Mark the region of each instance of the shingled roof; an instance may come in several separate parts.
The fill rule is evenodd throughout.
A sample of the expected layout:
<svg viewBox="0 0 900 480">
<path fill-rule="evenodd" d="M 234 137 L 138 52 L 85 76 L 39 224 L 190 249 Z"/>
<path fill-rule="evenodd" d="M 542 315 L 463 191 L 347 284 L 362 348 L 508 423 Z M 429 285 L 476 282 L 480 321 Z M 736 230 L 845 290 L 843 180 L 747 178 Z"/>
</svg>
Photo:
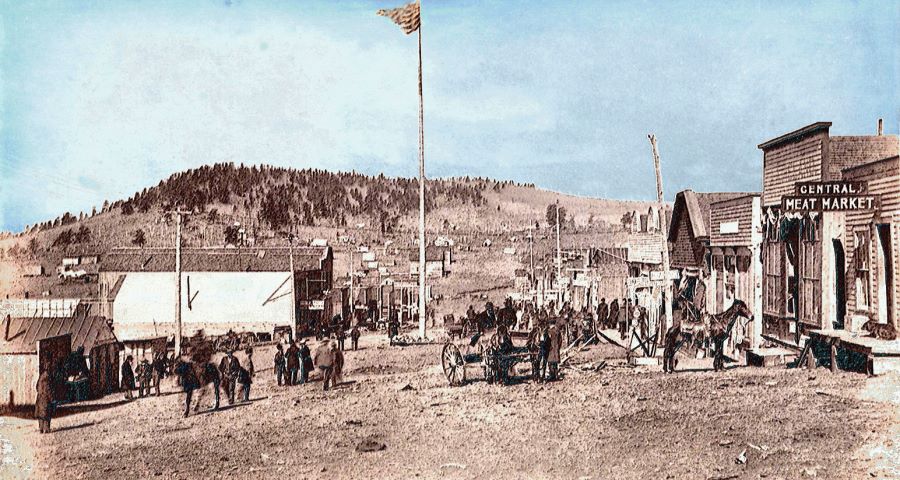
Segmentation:
<svg viewBox="0 0 900 480">
<path fill-rule="evenodd" d="M 290 257 L 288 248 L 276 247 L 272 248 L 234 249 L 182 249 L 182 271 L 189 272 L 290 271 Z M 173 248 L 166 249 L 121 249 L 105 255 L 102 262 L 101 271 L 106 272 L 173 272 L 175 268 L 175 252 Z M 323 263 L 330 255 L 330 247 L 298 247 L 293 250 L 295 271 L 315 270 L 323 268 Z"/>
<path fill-rule="evenodd" d="M 71 345 L 73 350 L 82 345 L 87 353 L 94 347 L 118 342 L 112 328 L 108 323 L 106 318 L 98 316 L 77 314 L 72 317 L 43 318 L 21 317 L 11 317 L 7 319 L 3 319 L 0 328 L 0 354 L 32 354 L 37 352 L 37 342 L 44 339 L 71 333 L 72 339 Z"/>
<path fill-rule="evenodd" d="M 689 226 L 695 238 L 708 238 L 710 230 L 710 206 L 714 203 L 752 195 L 752 192 L 719 192 L 699 193 L 689 189 L 677 193 L 673 211 L 672 220 L 669 224 L 668 241 L 674 243 L 677 239 L 677 227 L 686 212 L 690 222 Z"/>
</svg>

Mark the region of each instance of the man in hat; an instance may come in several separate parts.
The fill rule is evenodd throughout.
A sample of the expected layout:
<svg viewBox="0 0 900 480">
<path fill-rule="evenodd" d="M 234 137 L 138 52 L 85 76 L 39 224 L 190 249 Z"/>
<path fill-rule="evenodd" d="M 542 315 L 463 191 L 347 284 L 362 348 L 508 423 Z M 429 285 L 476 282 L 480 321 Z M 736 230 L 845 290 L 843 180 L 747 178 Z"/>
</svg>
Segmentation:
<svg viewBox="0 0 900 480">
<path fill-rule="evenodd" d="M 152 369 L 151 365 L 145 356 L 143 356 L 137 369 L 137 373 L 139 388 L 139 398 L 143 398 L 145 395 L 149 396 L 151 391 L 152 373 Z"/>
<path fill-rule="evenodd" d="M 128 355 L 121 368 L 122 387 L 125 392 L 125 398 L 129 400 L 133 399 L 132 391 L 135 387 L 135 378 L 132 364 L 134 356 Z"/>
<path fill-rule="evenodd" d="M 161 380 L 165 377 L 168 367 L 165 352 L 158 352 L 155 356 L 152 366 L 152 380 L 156 392 L 156 396 L 160 396 Z"/>
<path fill-rule="evenodd" d="M 329 388 L 329 384 L 333 372 L 334 358 L 331 343 L 328 339 L 323 339 L 315 350 L 314 359 L 315 366 L 322 372 L 323 380 L 323 390 L 327 391 Z"/>
<path fill-rule="evenodd" d="M 596 321 L 598 329 L 604 328 L 608 325 L 608 321 L 609 307 L 606 302 L 605 298 L 601 298 L 601 300 L 597 308 L 597 316 Z"/>
<path fill-rule="evenodd" d="M 354 325 L 351 330 L 350 335 L 351 340 L 351 344 L 353 351 L 357 350 L 358 346 L 359 339 L 361 335 L 360 331 L 357 325 Z"/>
<path fill-rule="evenodd" d="M 300 374 L 300 383 L 303 384 L 307 383 L 309 377 L 309 373 L 314 369 L 313 361 L 310 350 L 305 339 L 301 343 L 299 350 Z"/>
<path fill-rule="evenodd" d="M 36 395 L 34 417 L 38 420 L 39 426 L 39 431 L 41 434 L 50 432 L 50 424 L 52 413 L 52 402 L 50 378 L 49 372 L 45 369 L 40 374 L 36 386 Z"/>
<path fill-rule="evenodd" d="M 285 371 L 286 361 L 282 346 L 280 343 L 276 345 L 276 352 L 274 358 L 274 370 L 277 381 L 278 386 L 283 386 L 283 378 L 285 375 Z M 290 384 L 289 379 L 286 383 Z"/>
<path fill-rule="evenodd" d="M 299 381 L 301 365 L 300 364 L 300 350 L 297 346 L 296 342 L 292 342 L 290 346 L 287 350 L 285 359 L 287 371 L 287 385 L 295 385 Z"/>
<path fill-rule="evenodd" d="M 560 356 L 563 339 L 560 331 L 555 322 L 552 321 L 548 332 L 549 340 L 549 348 L 547 358 L 550 374 L 550 380 L 554 381 L 558 379 L 558 371 L 560 360 Z"/>
</svg>

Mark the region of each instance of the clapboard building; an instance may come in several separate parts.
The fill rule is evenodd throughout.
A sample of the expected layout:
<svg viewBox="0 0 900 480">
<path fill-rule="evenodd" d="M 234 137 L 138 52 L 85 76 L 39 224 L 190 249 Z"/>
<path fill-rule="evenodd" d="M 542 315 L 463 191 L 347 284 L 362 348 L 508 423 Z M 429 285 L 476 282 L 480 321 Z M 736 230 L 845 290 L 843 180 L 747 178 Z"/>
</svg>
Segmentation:
<svg viewBox="0 0 900 480">
<path fill-rule="evenodd" d="M 222 335 L 231 330 L 235 332 L 250 332 L 271 335 L 276 327 L 296 327 L 305 323 L 318 321 L 324 311 L 325 295 L 333 286 L 333 255 L 329 246 L 293 248 L 293 272 L 288 248 L 182 249 L 181 262 L 181 295 L 182 335 L 189 336 L 201 331 L 208 335 Z M 105 256 L 100 275 L 100 304 L 105 313 L 112 318 L 116 334 L 121 341 L 130 342 L 166 337 L 172 338 L 175 333 L 176 286 L 174 249 L 121 249 Z M 291 299 L 291 283 L 293 279 L 295 299 Z M 295 306 L 297 311 L 292 315 L 291 309 Z"/>
<path fill-rule="evenodd" d="M 843 170 L 843 180 L 866 182 L 868 194 L 877 195 L 880 201 L 875 209 L 870 211 L 854 211 L 846 213 L 843 239 L 846 273 L 842 283 L 846 286 L 846 309 L 842 312 L 850 329 L 856 331 L 862 323 L 871 320 L 886 324 L 892 324 L 900 331 L 900 229 L 900 159 L 897 155 Z"/>
<path fill-rule="evenodd" d="M 763 154 L 763 189 L 762 196 L 764 239 L 762 248 L 763 270 L 763 334 L 790 343 L 799 344 L 803 335 L 814 329 L 844 328 L 847 298 L 846 285 L 846 257 L 848 236 L 845 232 L 846 212 L 837 210 L 783 208 L 782 199 L 789 200 L 800 193 L 797 188 L 808 182 L 840 182 L 846 170 L 896 155 L 898 148 L 897 137 L 884 135 L 864 136 L 830 136 L 831 122 L 817 122 L 762 143 L 758 146 Z"/>
</svg>

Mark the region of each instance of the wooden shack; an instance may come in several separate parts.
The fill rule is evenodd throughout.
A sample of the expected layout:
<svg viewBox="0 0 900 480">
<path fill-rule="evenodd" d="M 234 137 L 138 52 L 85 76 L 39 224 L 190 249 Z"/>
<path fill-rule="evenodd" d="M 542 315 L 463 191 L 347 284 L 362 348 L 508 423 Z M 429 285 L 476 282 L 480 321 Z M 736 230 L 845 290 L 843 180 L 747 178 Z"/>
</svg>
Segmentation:
<svg viewBox="0 0 900 480">
<path fill-rule="evenodd" d="M 40 372 L 46 369 L 57 371 L 68 355 L 79 347 L 84 347 L 89 370 L 90 396 L 97 397 L 118 390 L 118 361 L 120 347 L 106 318 L 87 314 L 77 314 L 71 317 L 6 317 L 2 326 L 3 337 L 0 341 L 0 397 L 5 405 L 13 408 L 24 405 L 33 405 L 36 391 L 35 386 Z M 64 379 L 55 377 L 53 392 L 56 400 L 64 399 Z"/>
</svg>

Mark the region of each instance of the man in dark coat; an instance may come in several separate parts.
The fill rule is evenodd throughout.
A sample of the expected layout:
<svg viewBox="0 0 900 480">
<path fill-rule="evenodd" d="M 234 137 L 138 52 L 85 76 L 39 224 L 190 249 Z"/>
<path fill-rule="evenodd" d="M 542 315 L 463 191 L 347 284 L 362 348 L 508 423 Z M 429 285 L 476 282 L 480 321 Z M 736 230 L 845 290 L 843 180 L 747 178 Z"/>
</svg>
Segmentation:
<svg viewBox="0 0 900 480">
<path fill-rule="evenodd" d="M 344 350 L 345 346 L 346 333 L 342 325 L 338 325 L 335 332 L 338 348 L 342 351 Z"/>
<path fill-rule="evenodd" d="M 38 420 L 40 433 L 50 433 L 50 424 L 52 413 L 52 402 L 50 376 L 48 370 L 43 370 L 40 375 L 36 385 L 36 395 L 34 417 Z"/>
<path fill-rule="evenodd" d="M 200 388 L 200 382 L 192 365 L 187 362 L 180 362 L 174 368 L 174 372 L 179 378 L 185 394 L 185 410 L 183 416 L 187 417 L 190 412 L 193 391 Z M 214 369 L 214 364 L 209 366 Z M 218 401 L 216 407 L 218 409 Z"/>
<path fill-rule="evenodd" d="M 609 311 L 606 323 L 607 328 L 616 328 L 618 321 L 619 310 L 619 306 L 618 299 L 613 299 L 609 306 Z"/>
<path fill-rule="evenodd" d="M 252 375 L 247 368 L 242 367 L 238 367 L 238 374 L 236 378 L 237 382 L 241 387 L 241 401 L 246 402 L 250 402 L 249 398 L 252 381 Z"/>
<path fill-rule="evenodd" d="M 133 399 L 132 391 L 135 387 L 135 378 L 132 365 L 133 359 L 132 355 L 128 355 L 121 368 L 122 387 L 125 392 L 125 398 L 129 400 Z"/>
<path fill-rule="evenodd" d="M 334 361 L 334 357 L 330 343 L 327 339 L 324 339 L 316 349 L 314 359 L 314 363 L 317 368 L 321 370 L 323 378 L 323 390 L 327 391 L 329 389 L 329 385 L 333 371 Z"/>
<path fill-rule="evenodd" d="M 550 380 L 554 381 L 558 379 L 558 371 L 560 360 L 560 356 L 563 339 L 560 331 L 556 324 L 551 324 L 548 332 L 549 338 L 549 349 L 547 358 L 547 362 L 549 366 L 550 376 Z"/>
<path fill-rule="evenodd" d="M 145 395 L 150 396 L 152 377 L 152 366 L 146 358 L 143 357 L 137 368 L 137 379 L 139 386 L 139 398 L 143 398 Z"/>
<path fill-rule="evenodd" d="M 161 380 L 165 377 L 168 367 L 165 352 L 156 353 L 152 366 L 152 379 L 156 392 L 156 396 L 160 396 Z"/>
<path fill-rule="evenodd" d="M 248 371 L 251 378 L 255 376 L 255 369 L 252 358 L 253 352 L 252 348 L 247 348 L 245 351 L 247 358 L 245 366 L 246 370 Z"/>
<path fill-rule="evenodd" d="M 609 307 L 606 302 L 605 298 L 602 297 L 597 309 L 597 316 L 596 321 L 598 329 L 607 327 L 608 323 Z"/>
<path fill-rule="evenodd" d="M 351 340 L 351 344 L 353 351 L 357 350 L 358 346 L 359 339 L 361 335 L 360 331 L 357 325 L 352 327 L 350 334 Z"/>
<path fill-rule="evenodd" d="M 307 383 L 309 377 L 309 373 L 313 370 L 314 366 L 310 350 L 305 340 L 301 344 L 299 349 L 300 365 L 300 383 L 303 384 Z"/>
<path fill-rule="evenodd" d="M 287 385 L 295 385 L 299 381 L 300 361 L 300 351 L 295 342 L 292 342 L 287 350 L 285 359 L 287 371 L 287 379 L 286 381 Z"/>
<path fill-rule="evenodd" d="M 285 372 L 285 365 L 286 363 L 282 345 L 280 343 L 276 345 L 276 352 L 274 358 L 274 370 L 277 381 L 278 386 L 283 386 L 283 379 Z"/>
</svg>

